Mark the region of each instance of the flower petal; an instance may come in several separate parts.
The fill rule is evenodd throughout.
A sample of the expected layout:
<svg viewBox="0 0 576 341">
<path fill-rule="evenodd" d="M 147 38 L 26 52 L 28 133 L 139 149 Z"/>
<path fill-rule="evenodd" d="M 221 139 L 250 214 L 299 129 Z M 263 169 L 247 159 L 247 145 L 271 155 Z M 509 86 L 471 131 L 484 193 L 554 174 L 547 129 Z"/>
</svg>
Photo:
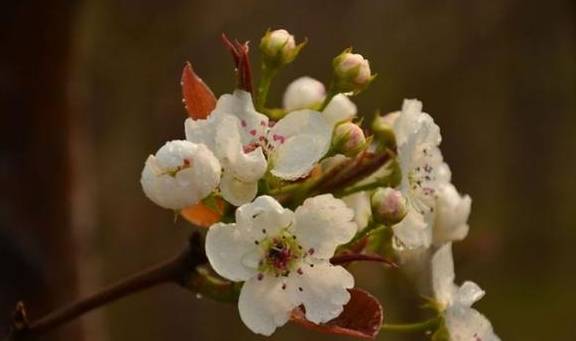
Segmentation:
<svg viewBox="0 0 576 341">
<path fill-rule="evenodd" d="M 230 115 L 236 117 L 239 121 L 243 129 L 241 129 L 241 141 L 244 146 L 252 142 L 257 141 L 260 136 L 264 136 L 268 125 L 268 117 L 256 111 L 253 104 L 251 94 L 245 91 L 237 89 L 232 95 L 228 94 L 222 95 L 219 99 L 216 107 L 212 115 L 219 115 L 223 116 Z"/>
<path fill-rule="evenodd" d="M 274 125 L 269 132 L 268 139 L 271 145 L 273 167 L 271 171 L 274 175 L 287 180 L 295 180 L 308 174 L 314 166 L 326 153 L 330 146 L 332 135 L 332 127 L 326 119 L 318 112 L 310 110 L 298 110 L 290 113 Z"/>
<path fill-rule="evenodd" d="M 474 309 L 460 305 L 455 305 L 447 310 L 444 315 L 445 324 L 452 341 L 467 341 L 471 340 L 492 341 L 499 341 L 500 339 L 494 332 L 493 328 L 489 320 L 483 315 Z"/>
<path fill-rule="evenodd" d="M 431 262 L 432 287 L 435 299 L 441 304 L 445 306 L 449 306 L 453 303 L 457 288 L 453 281 L 455 280 L 454 265 L 452 255 L 452 243 L 446 243 L 437 250 L 432 257 Z"/>
<path fill-rule="evenodd" d="M 271 171 L 272 174 L 284 180 L 296 180 L 309 174 L 316 164 L 325 153 L 324 143 L 313 136 L 309 135 L 300 135 L 292 138 L 285 143 L 279 146 L 276 150 L 272 160 L 273 167 Z"/>
<path fill-rule="evenodd" d="M 220 164 L 211 151 L 203 145 L 196 144 L 186 141 L 170 141 L 159 149 L 155 156 L 149 156 L 141 175 L 141 184 L 147 197 L 161 207 L 178 210 L 195 204 L 210 194 L 216 187 L 220 180 Z"/>
<path fill-rule="evenodd" d="M 277 327 L 284 325 L 289 319 L 291 312 L 299 303 L 294 301 L 287 291 L 282 289 L 283 283 L 283 279 L 270 276 L 264 276 L 261 280 L 253 278 L 245 282 L 241 290 L 238 304 L 240 316 L 245 325 L 255 333 L 269 336 L 275 331 Z"/>
<path fill-rule="evenodd" d="M 261 178 L 265 173 L 267 166 L 267 162 L 262 150 L 260 147 L 248 153 L 244 153 L 241 137 L 241 132 L 240 121 L 236 117 L 229 115 L 223 115 L 217 128 L 215 141 L 216 145 L 216 153 L 224 168 L 230 170 L 236 178 L 245 182 L 254 182 Z"/>
<path fill-rule="evenodd" d="M 323 115 L 330 124 L 334 126 L 339 123 L 346 121 L 352 120 L 357 113 L 357 107 L 347 96 L 343 94 L 339 94 L 334 97 L 326 107 L 323 111 Z"/>
<path fill-rule="evenodd" d="M 245 182 L 237 178 L 233 175 L 231 171 L 225 170 L 221 179 L 220 188 L 222 196 L 225 200 L 235 206 L 239 206 L 251 202 L 257 194 L 258 186 L 258 181 L 250 182 Z"/>
<path fill-rule="evenodd" d="M 359 231 L 368 225 L 368 223 L 372 214 L 371 207 L 370 197 L 367 191 L 361 191 L 347 196 L 342 199 L 348 206 L 354 210 L 354 219 L 356 223 Z"/>
<path fill-rule="evenodd" d="M 480 288 L 477 284 L 471 281 L 466 281 L 457 289 L 455 301 L 459 304 L 466 306 L 471 306 L 485 295 L 485 291 Z"/>
<path fill-rule="evenodd" d="M 187 118 L 185 121 L 185 129 L 186 139 L 191 142 L 199 144 L 203 144 L 207 146 L 210 150 L 215 151 L 215 144 L 216 126 L 217 128 L 216 120 L 211 115 L 206 119 L 201 119 L 195 120 L 191 118 Z"/>
<path fill-rule="evenodd" d="M 206 237 L 206 254 L 213 269 L 221 276 L 233 281 L 244 281 L 254 276 L 257 272 L 257 268 L 247 266 L 247 262 L 242 261 L 244 257 L 249 257 L 257 248 L 253 240 L 250 240 L 248 237 L 237 224 L 230 224 L 218 223 L 211 226 Z"/>
<path fill-rule="evenodd" d="M 291 274 L 287 285 L 289 290 L 296 294 L 305 307 L 306 317 L 309 321 L 316 323 L 324 323 L 337 317 L 343 310 L 343 306 L 349 301 L 351 296 L 347 289 L 354 288 L 354 278 L 346 269 L 341 266 L 335 266 L 326 261 L 313 262 L 314 267 L 306 266 L 302 268 L 301 274 L 297 273 Z"/>
<path fill-rule="evenodd" d="M 332 194 L 324 194 L 305 200 L 303 204 L 295 210 L 294 224 L 291 229 L 297 238 L 299 243 L 316 258 L 323 259 L 328 259 L 333 256 L 337 246 L 350 241 L 357 231 L 356 223 L 353 222 L 354 214 L 353 210 L 347 207 L 342 200 L 334 198 Z"/>
<path fill-rule="evenodd" d="M 452 184 L 441 185 L 437 192 L 436 213 L 435 221 L 433 229 L 434 237 L 434 243 L 437 245 L 450 241 L 455 241 L 464 239 L 468 233 L 469 227 L 467 223 L 471 208 L 471 199 L 468 195 L 461 196 Z"/>
<path fill-rule="evenodd" d="M 300 77 L 289 84 L 284 94 L 283 101 L 283 106 L 286 111 L 292 111 L 302 109 L 312 108 L 316 105 L 320 104 L 324 99 L 326 94 L 324 85 L 319 81 L 310 77 L 304 76 L 306 77 Z"/>
<path fill-rule="evenodd" d="M 249 238 L 260 240 L 267 235 L 274 235 L 282 229 L 287 227 L 293 222 L 293 211 L 283 208 L 275 199 L 269 196 L 260 196 L 251 203 L 243 205 L 236 210 L 236 222 L 242 227 Z"/>
<path fill-rule="evenodd" d="M 394 236 L 401 242 L 402 246 L 408 249 L 414 249 L 420 247 L 428 247 L 431 243 L 431 230 L 429 225 L 421 214 L 417 212 L 414 208 L 410 207 L 407 214 L 401 222 L 393 226 Z"/>
</svg>

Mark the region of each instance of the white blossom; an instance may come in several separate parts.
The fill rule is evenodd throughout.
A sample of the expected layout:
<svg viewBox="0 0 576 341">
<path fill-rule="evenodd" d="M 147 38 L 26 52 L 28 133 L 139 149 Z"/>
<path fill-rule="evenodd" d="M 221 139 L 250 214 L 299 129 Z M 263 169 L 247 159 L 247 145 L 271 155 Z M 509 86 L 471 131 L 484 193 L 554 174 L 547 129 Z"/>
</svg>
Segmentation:
<svg viewBox="0 0 576 341">
<path fill-rule="evenodd" d="M 157 151 L 156 155 L 150 155 L 146 161 L 141 177 L 141 184 L 147 197 L 159 206 L 170 209 L 178 210 L 195 204 L 207 196 L 217 187 L 220 180 L 221 170 L 219 161 L 206 146 L 185 141 L 169 141 Z"/>
<path fill-rule="evenodd" d="M 231 224 L 217 223 L 209 229 L 206 240 L 206 253 L 213 268 L 220 275 L 233 281 L 245 281 L 239 297 L 239 310 L 241 319 L 253 332 L 270 336 L 277 327 L 284 325 L 288 320 L 292 310 L 301 305 L 305 307 L 306 318 L 315 323 L 324 323 L 338 316 L 351 297 L 347 289 L 354 287 L 354 278 L 343 267 L 331 265 L 329 261 L 338 245 L 348 242 L 356 232 L 352 211 L 343 202 L 328 193 L 308 199 L 293 212 L 284 208 L 270 196 L 259 196 L 254 202 L 243 205 L 236 210 L 236 222 Z"/>
<path fill-rule="evenodd" d="M 473 308 L 471 306 L 483 297 L 485 293 L 476 283 L 469 281 L 464 282 L 461 286 L 455 284 L 454 266 L 452 255 L 452 243 L 446 243 L 435 251 L 431 261 L 432 273 L 432 284 L 435 301 L 440 307 L 441 312 L 446 329 L 452 341 L 497 341 L 501 339 L 494 333 L 492 325 L 486 317 Z"/>
<path fill-rule="evenodd" d="M 407 200 L 408 210 L 404 219 L 394 227 L 395 235 L 402 247 L 410 249 L 421 247 L 428 247 L 432 241 L 432 226 L 434 219 L 434 211 L 436 204 L 436 198 L 439 187 L 446 182 L 445 170 L 446 166 L 443 161 L 442 155 L 438 147 L 441 140 L 439 128 L 428 114 L 421 111 L 422 107 L 421 102 L 414 100 L 405 100 L 403 106 L 402 111 L 398 113 L 398 117 L 394 120 L 393 126 L 398 147 L 398 159 L 402 174 L 401 183 L 399 189 Z"/>
<path fill-rule="evenodd" d="M 327 152 L 331 144 L 333 125 L 330 119 L 323 113 L 308 109 L 293 111 L 277 122 L 270 122 L 266 116 L 257 112 L 254 108 L 250 94 L 241 90 L 236 90 L 233 95 L 226 94 L 220 97 L 214 110 L 207 119 L 199 120 L 187 119 L 185 125 L 187 139 L 192 142 L 205 144 L 219 159 L 223 168 L 223 176 L 220 188 L 224 199 L 237 206 L 251 201 L 257 193 L 257 182 L 269 170 L 274 176 L 290 181 L 305 177 Z M 337 107 L 332 110 L 340 115 L 341 108 Z"/>
</svg>

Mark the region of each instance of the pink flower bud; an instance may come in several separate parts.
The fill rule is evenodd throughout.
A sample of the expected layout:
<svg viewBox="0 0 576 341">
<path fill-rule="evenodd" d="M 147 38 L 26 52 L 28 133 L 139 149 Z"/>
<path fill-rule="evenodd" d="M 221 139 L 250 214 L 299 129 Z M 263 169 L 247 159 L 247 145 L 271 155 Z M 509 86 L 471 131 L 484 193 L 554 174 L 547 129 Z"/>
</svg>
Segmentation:
<svg viewBox="0 0 576 341">
<path fill-rule="evenodd" d="M 389 187 L 384 188 L 380 188 L 376 190 L 371 199 L 373 218 L 378 222 L 391 226 L 401 221 L 405 216 L 407 212 L 406 201 L 401 192 Z"/>
<path fill-rule="evenodd" d="M 334 135 L 334 145 L 336 150 L 341 153 L 348 156 L 353 156 L 357 154 L 364 147 L 366 143 L 366 139 L 364 133 L 361 128 L 357 125 L 351 122 L 347 122 L 340 124 L 336 127 Z"/>
</svg>

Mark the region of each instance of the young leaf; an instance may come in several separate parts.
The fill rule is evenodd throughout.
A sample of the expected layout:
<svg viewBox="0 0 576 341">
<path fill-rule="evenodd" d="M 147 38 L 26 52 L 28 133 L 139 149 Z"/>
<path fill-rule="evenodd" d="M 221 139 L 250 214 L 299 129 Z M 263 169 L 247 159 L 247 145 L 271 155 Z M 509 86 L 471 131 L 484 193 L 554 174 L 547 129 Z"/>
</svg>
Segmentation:
<svg viewBox="0 0 576 341">
<path fill-rule="evenodd" d="M 301 326 L 311 329 L 330 334 L 350 336 L 355 338 L 374 340 L 381 328 L 383 321 L 383 312 L 382 307 L 376 298 L 364 290 L 358 289 L 349 290 L 351 297 L 350 301 L 345 305 L 342 313 L 336 318 L 324 324 L 319 325 L 306 320 L 303 308 L 297 308 L 292 313 L 291 320 Z"/>
<path fill-rule="evenodd" d="M 181 81 L 183 101 L 185 105 L 185 108 L 189 116 L 193 119 L 205 119 L 216 106 L 216 98 L 211 90 L 194 71 L 190 63 L 186 63 L 182 73 Z"/>
</svg>

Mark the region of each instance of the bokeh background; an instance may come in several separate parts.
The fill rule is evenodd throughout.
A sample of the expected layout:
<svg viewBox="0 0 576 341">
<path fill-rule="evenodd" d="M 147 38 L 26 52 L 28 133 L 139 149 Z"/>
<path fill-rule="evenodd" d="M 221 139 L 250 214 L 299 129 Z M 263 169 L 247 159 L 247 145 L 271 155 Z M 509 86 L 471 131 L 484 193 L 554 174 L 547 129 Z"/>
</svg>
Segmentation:
<svg viewBox="0 0 576 341">
<path fill-rule="evenodd" d="M 217 95 L 232 90 L 234 82 L 231 60 L 218 39 L 221 33 L 256 43 L 267 28 L 287 28 L 300 39 L 306 36 L 310 40 L 297 62 L 286 69 L 274 85 L 271 98 L 279 103 L 284 86 L 295 77 L 306 74 L 328 82 L 331 58 L 350 45 L 369 59 L 379 79 L 356 100 L 363 113 L 398 110 L 403 98 L 420 98 L 443 130 L 443 153 L 453 169 L 455 185 L 474 199 L 470 236 L 455 247 L 458 280 L 476 280 L 488 293 L 476 307 L 490 318 L 503 340 L 576 340 L 574 309 L 576 299 L 574 196 L 576 189 L 576 7 L 573 0 L 528 1 L 524 0 L 474 1 L 363 0 L 217 1 L 173 0 L 22 0 L 3 2 L 0 17 L 0 261 L 0 324 L 4 325 L 17 299 L 27 300 L 33 317 L 178 252 L 192 228 L 183 222 L 172 223 L 172 214 L 151 204 L 140 191 L 139 176 L 145 158 L 167 140 L 182 138 L 185 113 L 180 100 L 179 79 L 184 62 L 189 60 Z M 46 336 L 46 340 L 261 340 L 241 324 L 235 307 L 212 302 L 174 287 L 159 287 L 107 307 Z M 357 283 L 382 298 L 388 323 L 416 321 L 419 317 L 414 293 L 403 277 L 382 268 L 356 266 Z M 271 340 L 342 340 L 289 326 L 278 331 Z M 424 336 L 380 334 L 380 340 L 421 340 Z"/>
</svg>

